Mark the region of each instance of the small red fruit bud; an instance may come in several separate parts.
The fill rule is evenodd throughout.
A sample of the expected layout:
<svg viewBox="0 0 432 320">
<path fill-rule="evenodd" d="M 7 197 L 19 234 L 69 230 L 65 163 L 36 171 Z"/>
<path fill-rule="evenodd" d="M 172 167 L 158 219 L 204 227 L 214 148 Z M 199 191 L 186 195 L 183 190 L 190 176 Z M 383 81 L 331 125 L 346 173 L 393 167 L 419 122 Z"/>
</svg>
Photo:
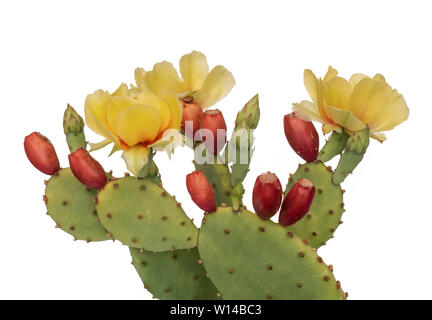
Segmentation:
<svg viewBox="0 0 432 320">
<path fill-rule="evenodd" d="M 225 144 L 227 139 L 226 134 L 226 124 L 223 115 L 220 110 L 216 109 L 205 111 L 201 117 L 200 124 L 200 131 L 201 139 L 205 145 L 208 151 L 214 154 L 218 154 L 223 148 Z"/>
<path fill-rule="evenodd" d="M 253 191 L 253 195 L 252 200 L 255 211 L 260 218 L 264 220 L 269 219 L 276 214 L 281 204 L 282 198 L 282 187 L 280 182 L 276 175 L 272 173 L 268 172 L 258 176 L 255 183 Z"/>
<path fill-rule="evenodd" d="M 81 183 L 90 188 L 98 189 L 106 184 L 107 180 L 105 171 L 98 161 L 97 161 L 91 156 L 87 150 L 80 148 L 68 156 L 71 170 L 74 175 Z"/>
<path fill-rule="evenodd" d="M 284 116 L 284 129 L 286 137 L 290 145 L 297 154 L 307 162 L 311 162 L 315 160 L 318 154 L 319 142 L 319 137 L 317 132 L 312 122 L 305 121 L 297 117 L 294 112 Z"/>
<path fill-rule="evenodd" d="M 33 132 L 25 138 L 24 145 L 25 152 L 29 160 L 37 169 L 46 174 L 51 175 L 57 172 L 60 168 L 60 163 L 53 145 L 51 143 L 46 137 L 37 132 Z"/>
<path fill-rule="evenodd" d="M 189 100 L 181 99 L 182 107 L 182 117 L 181 128 L 188 137 L 194 141 L 199 141 L 199 136 L 194 134 L 200 129 L 200 119 L 203 113 L 202 107 L 198 103 L 193 100 Z"/>
<path fill-rule="evenodd" d="M 216 209 L 216 203 L 214 191 L 212 187 L 205 176 L 202 171 L 194 171 L 186 176 L 186 183 L 188 191 L 192 199 L 197 206 L 206 212 L 214 212 Z"/>
<path fill-rule="evenodd" d="M 313 184 L 310 180 L 306 179 L 299 179 L 292 187 L 286 196 L 282 204 L 281 211 L 279 217 L 279 223 L 284 226 L 288 226 L 295 223 L 305 216 L 309 210 L 314 198 L 315 188 Z"/>
</svg>

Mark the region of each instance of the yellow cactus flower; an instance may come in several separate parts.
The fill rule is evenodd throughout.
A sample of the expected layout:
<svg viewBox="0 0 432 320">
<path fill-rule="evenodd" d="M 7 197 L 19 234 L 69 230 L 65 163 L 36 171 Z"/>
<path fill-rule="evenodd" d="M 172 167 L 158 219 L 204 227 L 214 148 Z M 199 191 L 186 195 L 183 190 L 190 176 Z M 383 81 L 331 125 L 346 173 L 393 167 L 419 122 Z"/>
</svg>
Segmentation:
<svg viewBox="0 0 432 320">
<path fill-rule="evenodd" d="M 222 99 L 231 91 L 235 84 L 235 80 L 231 73 L 224 67 L 219 65 L 215 67 L 209 72 L 209 68 L 205 54 L 196 51 L 194 51 L 183 56 L 179 61 L 181 78 L 172 64 L 166 61 L 155 64 L 152 70 L 147 72 L 140 68 L 135 69 L 135 80 L 139 88 L 149 88 L 154 94 L 159 95 L 169 92 L 176 94 L 179 98 L 188 97 L 193 97 L 196 102 L 204 109 L 208 108 Z"/>
<path fill-rule="evenodd" d="M 123 83 L 113 94 L 103 90 L 99 90 L 87 96 L 85 103 L 85 116 L 87 125 L 94 131 L 106 139 L 100 143 L 92 145 L 93 150 L 98 149 L 110 143 L 114 143 L 113 151 L 123 150 L 122 158 L 126 161 L 127 169 L 137 176 L 139 172 L 148 161 L 149 149 L 161 150 L 178 138 L 181 121 L 181 105 L 177 97 L 166 92 L 159 97 L 144 88 L 129 87 Z"/>
<path fill-rule="evenodd" d="M 318 79 L 311 70 L 304 70 L 304 84 L 312 100 L 293 104 L 293 109 L 300 118 L 310 121 L 318 121 L 323 123 L 323 132 L 327 133 L 334 130 L 341 133 L 342 127 L 348 133 L 360 130 L 369 125 L 370 136 L 382 142 L 387 138 L 382 132 L 392 129 L 407 119 L 409 114 L 409 110 L 402 95 L 390 86 L 382 75 L 377 74 L 372 78 L 362 74 L 355 74 L 348 80 L 338 76 L 338 71 L 329 66 L 327 73 L 323 79 Z"/>
</svg>

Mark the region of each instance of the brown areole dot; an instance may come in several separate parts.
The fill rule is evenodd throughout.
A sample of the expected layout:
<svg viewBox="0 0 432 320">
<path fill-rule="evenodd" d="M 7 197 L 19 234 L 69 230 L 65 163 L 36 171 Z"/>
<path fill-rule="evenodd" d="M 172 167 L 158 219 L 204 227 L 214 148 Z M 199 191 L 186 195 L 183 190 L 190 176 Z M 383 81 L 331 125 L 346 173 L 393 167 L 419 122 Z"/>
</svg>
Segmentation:
<svg viewBox="0 0 432 320">
<path fill-rule="evenodd" d="M 145 191 L 146 190 L 146 186 L 145 185 L 141 185 L 140 188 L 141 191 Z"/>
<path fill-rule="evenodd" d="M 263 227 L 259 227 L 258 231 L 259 230 L 261 232 L 265 232 L 265 228 Z"/>
<path fill-rule="evenodd" d="M 301 288 L 302 286 L 303 285 L 299 282 L 296 284 L 297 288 Z"/>
<path fill-rule="evenodd" d="M 74 226 L 70 226 L 69 229 L 69 230 L 74 231 L 75 229 L 75 227 Z"/>
<path fill-rule="evenodd" d="M 113 185 L 114 189 L 118 189 L 119 188 L 119 184 L 118 183 L 114 183 Z"/>
<path fill-rule="evenodd" d="M 305 255 L 303 252 L 301 252 L 297 255 L 299 255 L 299 257 L 303 258 Z"/>
<path fill-rule="evenodd" d="M 225 229 L 224 232 L 224 234 L 229 235 L 230 233 L 231 232 L 227 229 Z"/>
<path fill-rule="evenodd" d="M 65 206 L 69 203 L 67 201 L 63 201 L 62 204 L 64 206 Z"/>
<path fill-rule="evenodd" d="M 136 216 L 138 217 L 137 218 L 140 220 L 144 219 L 142 218 L 144 217 L 140 214 Z"/>
<path fill-rule="evenodd" d="M 162 197 L 166 197 L 167 195 L 167 194 L 164 190 L 161 194 Z"/>
<path fill-rule="evenodd" d="M 288 232 L 287 235 L 289 238 L 293 238 L 294 236 L 292 232 Z"/>
<path fill-rule="evenodd" d="M 271 300 L 271 295 L 267 294 L 266 297 L 267 300 Z"/>
<path fill-rule="evenodd" d="M 105 216 L 107 216 L 107 218 L 111 219 L 112 217 L 113 216 L 109 213 Z"/>
<path fill-rule="evenodd" d="M 329 281 L 329 277 L 328 276 L 324 276 L 323 279 L 324 281 L 328 282 Z"/>
<path fill-rule="evenodd" d="M 162 241 L 166 241 L 167 239 L 167 237 L 162 237 Z"/>
<path fill-rule="evenodd" d="M 267 265 L 266 268 L 266 269 L 270 271 L 271 269 L 272 271 L 272 266 L 271 265 Z"/>
<path fill-rule="evenodd" d="M 166 216 L 162 216 L 162 218 L 160 218 L 164 221 L 168 219 L 167 218 Z"/>
</svg>

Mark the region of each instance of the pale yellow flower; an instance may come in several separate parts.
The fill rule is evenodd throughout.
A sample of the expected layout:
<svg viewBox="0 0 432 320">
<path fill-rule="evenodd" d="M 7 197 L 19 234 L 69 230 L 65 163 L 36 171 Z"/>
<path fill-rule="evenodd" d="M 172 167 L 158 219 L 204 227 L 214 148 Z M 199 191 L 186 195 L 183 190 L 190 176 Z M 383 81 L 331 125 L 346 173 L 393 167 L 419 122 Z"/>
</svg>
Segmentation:
<svg viewBox="0 0 432 320">
<path fill-rule="evenodd" d="M 224 67 L 219 65 L 215 67 L 210 71 L 205 55 L 196 51 L 184 55 L 179 61 L 181 78 L 177 71 L 171 63 L 165 61 L 155 64 L 152 70 L 146 72 L 141 68 L 135 69 L 135 78 L 138 88 L 149 88 L 154 94 L 159 95 L 169 92 L 176 94 L 179 98 L 188 97 L 193 97 L 195 101 L 199 103 L 203 109 L 210 107 L 225 97 L 232 89 L 235 84 L 235 80 L 231 73 Z"/>
<path fill-rule="evenodd" d="M 402 95 L 390 87 L 383 76 L 378 74 L 371 78 L 362 74 L 355 74 L 348 80 L 338 76 L 338 71 L 329 66 L 327 73 L 323 79 L 318 79 L 311 70 L 304 70 L 304 80 L 305 86 L 312 100 L 293 104 L 293 109 L 300 118 L 310 121 L 318 121 L 323 123 L 323 132 L 327 133 L 334 130 L 340 133 L 343 127 L 347 133 L 362 130 L 365 126 L 369 126 L 371 137 L 383 142 L 386 138 L 382 132 L 392 129 L 407 119 L 409 114 L 409 110 Z"/>
<path fill-rule="evenodd" d="M 176 96 L 167 92 L 157 96 L 150 91 L 142 88 L 130 87 L 123 83 L 113 94 L 103 90 L 99 90 L 87 96 L 85 103 L 85 116 L 87 125 L 94 131 L 106 139 L 100 143 L 92 145 L 93 150 L 100 148 L 110 143 L 115 143 L 113 151 L 123 150 L 123 157 L 129 170 L 136 176 L 148 161 L 149 149 L 164 149 L 179 133 L 181 121 L 181 104 Z"/>
</svg>

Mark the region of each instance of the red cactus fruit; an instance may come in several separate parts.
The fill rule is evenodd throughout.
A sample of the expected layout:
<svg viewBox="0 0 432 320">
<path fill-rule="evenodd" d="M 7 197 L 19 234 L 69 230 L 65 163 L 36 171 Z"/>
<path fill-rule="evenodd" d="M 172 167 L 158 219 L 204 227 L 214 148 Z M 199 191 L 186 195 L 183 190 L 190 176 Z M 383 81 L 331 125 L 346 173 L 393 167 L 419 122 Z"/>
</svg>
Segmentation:
<svg viewBox="0 0 432 320">
<path fill-rule="evenodd" d="M 206 212 L 214 212 L 216 209 L 216 203 L 214 191 L 212 187 L 205 176 L 202 171 L 194 171 L 186 176 L 186 181 L 187 189 L 192 199 L 197 206 Z"/>
<path fill-rule="evenodd" d="M 37 132 L 34 132 L 29 135 L 25 137 L 24 146 L 25 152 L 29 160 L 33 165 L 37 169 L 46 174 L 51 175 L 57 172 L 60 168 L 60 164 L 55 150 L 49 139 Z"/>
<path fill-rule="evenodd" d="M 98 189 L 106 184 L 107 180 L 105 171 L 99 162 L 92 157 L 86 149 L 80 148 L 68 156 L 71 170 L 74 175 L 81 183 L 90 188 Z"/>
<path fill-rule="evenodd" d="M 181 128 L 188 137 L 194 141 L 200 141 L 199 137 L 195 134 L 200 128 L 200 119 L 203 113 L 201 106 L 193 100 L 187 100 L 181 99 L 182 107 L 182 117 Z"/>
<path fill-rule="evenodd" d="M 279 217 L 279 223 L 284 226 L 288 226 L 294 224 L 306 215 L 309 210 L 314 198 L 315 190 L 313 183 L 309 180 L 304 178 L 298 180 L 292 187 L 288 193 L 283 201 Z"/>
<path fill-rule="evenodd" d="M 252 200 L 255 211 L 260 218 L 264 220 L 270 219 L 273 215 L 274 216 L 279 209 L 282 199 L 282 187 L 280 182 L 277 176 L 272 173 L 268 172 L 258 176 L 254 186 Z"/>
<path fill-rule="evenodd" d="M 284 128 L 285 134 L 289 144 L 296 153 L 307 162 L 311 162 L 315 160 L 318 154 L 319 142 L 319 137 L 317 132 L 312 122 L 305 121 L 297 117 L 294 112 L 284 116 Z"/>
<path fill-rule="evenodd" d="M 216 109 L 205 111 L 201 117 L 200 122 L 200 129 L 201 139 L 205 145 L 208 151 L 214 154 L 218 154 L 223 148 L 225 144 L 227 139 L 226 134 L 226 124 L 223 115 L 221 111 Z"/>
</svg>

